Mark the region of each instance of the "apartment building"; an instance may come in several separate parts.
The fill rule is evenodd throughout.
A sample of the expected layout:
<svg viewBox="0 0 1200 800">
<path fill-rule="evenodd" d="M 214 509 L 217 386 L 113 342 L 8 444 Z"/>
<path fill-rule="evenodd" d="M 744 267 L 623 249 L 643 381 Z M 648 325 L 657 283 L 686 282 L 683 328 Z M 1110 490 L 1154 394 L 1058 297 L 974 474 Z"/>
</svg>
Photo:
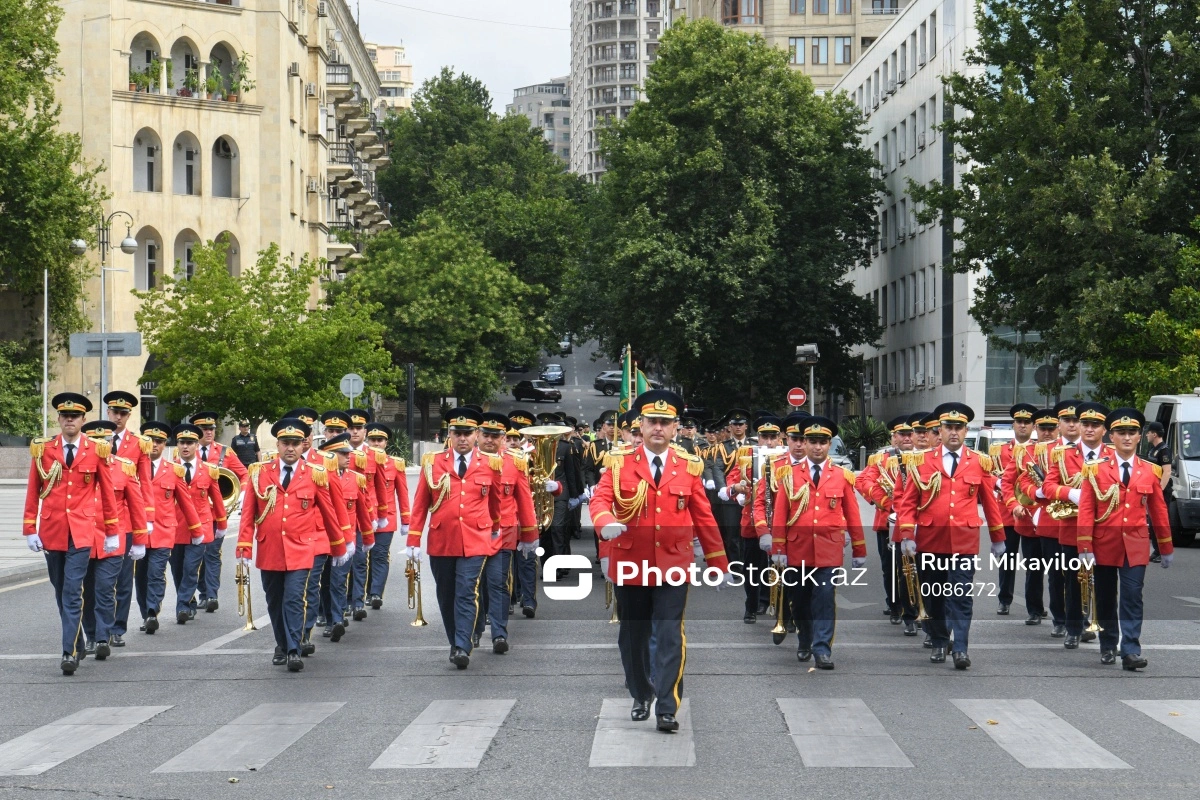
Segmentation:
<svg viewBox="0 0 1200 800">
<path fill-rule="evenodd" d="M 547 143 L 556 156 L 569 164 L 571 155 L 572 124 L 569 76 L 563 76 L 544 83 L 514 89 L 512 102 L 506 105 L 506 114 L 520 114 L 528 119 L 532 128 L 540 128 Z"/>
<path fill-rule="evenodd" d="M 380 82 L 380 90 L 377 111 L 385 114 L 411 108 L 413 87 L 412 65 L 409 60 L 403 45 L 384 45 L 368 42 L 365 45 L 369 57 L 375 68 Z"/>
</svg>

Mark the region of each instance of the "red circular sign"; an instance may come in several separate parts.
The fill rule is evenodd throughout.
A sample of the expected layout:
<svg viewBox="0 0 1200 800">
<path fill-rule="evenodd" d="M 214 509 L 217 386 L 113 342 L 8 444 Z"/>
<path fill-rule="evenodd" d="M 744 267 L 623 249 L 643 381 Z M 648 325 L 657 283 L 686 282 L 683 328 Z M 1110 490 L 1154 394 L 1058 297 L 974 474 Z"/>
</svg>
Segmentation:
<svg viewBox="0 0 1200 800">
<path fill-rule="evenodd" d="M 802 388 L 796 387 L 789 390 L 787 397 L 788 403 L 793 406 L 798 407 L 803 406 L 807 400 L 807 392 Z"/>
</svg>

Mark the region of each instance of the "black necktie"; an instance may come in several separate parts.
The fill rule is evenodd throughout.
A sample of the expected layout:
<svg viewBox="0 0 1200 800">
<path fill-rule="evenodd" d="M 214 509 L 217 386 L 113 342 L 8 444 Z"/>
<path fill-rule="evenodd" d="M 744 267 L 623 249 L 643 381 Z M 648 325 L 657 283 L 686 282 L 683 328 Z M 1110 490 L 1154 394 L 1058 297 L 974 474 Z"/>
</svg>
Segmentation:
<svg viewBox="0 0 1200 800">
<path fill-rule="evenodd" d="M 467 471 L 467 464 L 466 460 L 465 455 L 460 455 L 459 460 L 458 471 L 458 475 L 460 479 L 464 478 Z"/>
<path fill-rule="evenodd" d="M 949 451 L 949 454 L 952 459 L 951 467 L 949 473 L 950 476 L 953 477 L 956 471 L 959 456 L 957 452 Z"/>
<path fill-rule="evenodd" d="M 656 455 L 652 460 L 654 482 L 656 486 L 659 484 L 662 472 L 662 462 L 660 457 Z"/>
<path fill-rule="evenodd" d="M 152 480 L 154 478 L 156 471 L 157 465 L 157 461 L 152 461 L 150 467 Z"/>
<path fill-rule="evenodd" d="M 119 449 L 120 438 L 120 434 L 115 434 L 113 438 L 112 445 L 112 452 L 117 453 Z"/>
<path fill-rule="evenodd" d="M 814 464 L 812 474 L 812 482 L 814 486 L 818 486 L 820 478 L 821 472 L 821 468 L 819 464 Z"/>
<path fill-rule="evenodd" d="M 282 488 L 286 491 L 291 481 L 293 467 L 287 464 L 284 468 L 284 475 L 281 484 Z"/>
<path fill-rule="evenodd" d="M 74 458 L 74 452 L 75 444 L 65 444 L 66 452 L 65 463 L 68 468 L 72 466 Z"/>
<path fill-rule="evenodd" d="M 192 467 L 190 462 L 185 464 L 185 481 L 189 486 L 192 481 Z"/>
<path fill-rule="evenodd" d="M 202 459 L 203 461 L 207 461 L 207 455 L 208 447 L 204 446 L 201 451 Z"/>
<path fill-rule="evenodd" d="M 1122 479 L 1121 479 L 1123 486 L 1128 487 L 1131 478 L 1130 467 L 1130 463 L 1127 462 L 1122 464 Z"/>
<path fill-rule="evenodd" d="M 1090 462 L 1095 460 L 1096 452 L 1094 451 L 1089 451 L 1085 459 Z"/>
</svg>

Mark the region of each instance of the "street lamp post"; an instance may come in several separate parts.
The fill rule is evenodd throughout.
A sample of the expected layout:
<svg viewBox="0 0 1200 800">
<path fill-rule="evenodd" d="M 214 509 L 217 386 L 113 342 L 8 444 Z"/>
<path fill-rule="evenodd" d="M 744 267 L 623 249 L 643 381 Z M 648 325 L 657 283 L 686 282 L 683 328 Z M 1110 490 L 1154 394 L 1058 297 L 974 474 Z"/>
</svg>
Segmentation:
<svg viewBox="0 0 1200 800">
<path fill-rule="evenodd" d="M 819 349 L 816 343 L 795 346 L 795 365 L 808 365 L 810 371 L 809 394 L 810 414 L 815 414 L 815 393 L 814 370 L 815 365 L 819 360 Z"/>
<path fill-rule="evenodd" d="M 97 235 L 101 266 L 100 275 L 101 284 L 100 315 L 101 334 L 107 333 L 106 316 L 106 272 L 111 271 L 126 271 L 107 268 L 106 263 L 111 240 L 110 233 L 113 220 L 121 215 L 128 218 L 126 236 L 119 244 L 119 248 L 124 254 L 133 255 L 137 250 L 138 244 L 131 234 L 131 229 L 135 219 L 128 212 L 116 211 L 105 217 L 101 216 L 97 217 Z M 102 398 L 108 392 L 108 368 L 107 343 L 101 346 L 103 351 L 100 362 L 100 393 Z M 77 255 L 82 255 L 87 249 L 86 241 L 77 238 L 71 244 L 71 251 Z"/>
</svg>

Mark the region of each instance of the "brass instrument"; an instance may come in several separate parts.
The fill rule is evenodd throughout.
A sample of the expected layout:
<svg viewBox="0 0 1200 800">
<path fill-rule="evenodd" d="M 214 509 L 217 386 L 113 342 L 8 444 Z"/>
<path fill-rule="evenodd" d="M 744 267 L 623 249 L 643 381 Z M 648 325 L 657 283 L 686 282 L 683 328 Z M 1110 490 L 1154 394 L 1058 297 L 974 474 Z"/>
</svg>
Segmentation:
<svg viewBox="0 0 1200 800">
<path fill-rule="evenodd" d="M 1078 505 L 1066 500 L 1054 500 L 1048 504 L 1047 511 L 1052 519 L 1060 521 L 1077 517 L 1078 513 Z M 1082 471 L 1070 480 L 1066 480 L 1067 471 L 1063 454 L 1061 448 L 1056 454 L 1056 459 L 1059 467 L 1059 471 L 1064 480 L 1064 485 L 1070 488 L 1080 488 L 1082 484 Z"/>
<path fill-rule="evenodd" d="M 929 618 L 924 606 L 919 584 L 917 573 L 915 556 L 902 552 L 902 570 L 910 600 L 915 600 L 918 613 L 916 622 L 926 622 Z"/>
<path fill-rule="evenodd" d="M 611 613 L 609 621 L 610 624 L 618 623 L 620 621 L 614 595 L 612 583 L 605 579 L 605 608 L 611 608 Z"/>
<path fill-rule="evenodd" d="M 1094 570 L 1089 567 L 1081 565 L 1077 577 L 1079 583 L 1083 618 L 1089 622 L 1084 632 L 1097 633 L 1104 629 L 1097 622 L 1097 611 L 1095 593 Z"/>
<path fill-rule="evenodd" d="M 246 622 L 242 630 L 247 631 L 258 630 L 254 622 L 251 600 L 250 579 L 250 568 L 239 562 L 235 569 L 235 583 L 237 587 L 237 615 L 246 617 Z"/>
<path fill-rule="evenodd" d="M 520 431 L 534 446 L 530 454 L 529 483 L 534 502 L 536 519 L 540 530 L 545 531 L 552 524 L 554 513 L 554 498 L 545 488 L 546 482 L 552 479 L 556 467 L 557 443 L 561 436 L 573 430 L 568 426 L 553 425 L 529 426 Z"/>
<path fill-rule="evenodd" d="M 409 624 L 413 627 L 420 627 L 428 625 L 427 621 L 423 618 L 423 609 L 421 589 L 421 571 L 420 560 L 408 558 L 406 564 L 405 573 L 407 580 L 407 605 L 409 609 L 415 609 L 416 613 L 415 619 Z"/>
<path fill-rule="evenodd" d="M 787 631 L 784 621 L 784 616 L 786 604 L 786 595 L 782 576 L 776 569 L 777 580 L 774 585 L 770 587 L 770 593 L 773 598 L 776 620 L 776 624 L 771 630 L 775 644 L 779 644 L 786 635 Z"/>
<path fill-rule="evenodd" d="M 226 467 L 220 466 L 218 470 L 218 486 L 224 502 L 227 516 L 232 514 L 239 508 L 241 487 L 240 481 L 235 473 Z"/>
</svg>

